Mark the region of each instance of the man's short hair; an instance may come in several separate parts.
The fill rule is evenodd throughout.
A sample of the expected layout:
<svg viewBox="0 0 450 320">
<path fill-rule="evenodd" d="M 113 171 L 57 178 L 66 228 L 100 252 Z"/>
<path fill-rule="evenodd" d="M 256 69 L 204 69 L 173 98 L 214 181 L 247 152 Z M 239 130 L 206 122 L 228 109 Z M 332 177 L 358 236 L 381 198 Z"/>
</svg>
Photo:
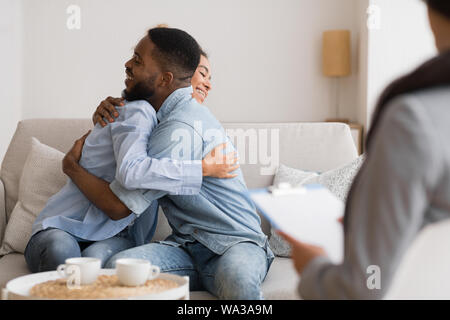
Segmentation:
<svg viewBox="0 0 450 320">
<path fill-rule="evenodd" d="M 155 47 L 152 53 L 152 57 L 158 62 L 163 71 L 168 71 L 173 73 L 175 78 L 182 80 L 187 80 L 192 77 L 200 61 L 201 49 L 196 40 L 186 32 L 178 29 L 163 27 L 157 27 L 149 30 L 148 35 L 149 39 L 154 43 Z"/>
</svg>

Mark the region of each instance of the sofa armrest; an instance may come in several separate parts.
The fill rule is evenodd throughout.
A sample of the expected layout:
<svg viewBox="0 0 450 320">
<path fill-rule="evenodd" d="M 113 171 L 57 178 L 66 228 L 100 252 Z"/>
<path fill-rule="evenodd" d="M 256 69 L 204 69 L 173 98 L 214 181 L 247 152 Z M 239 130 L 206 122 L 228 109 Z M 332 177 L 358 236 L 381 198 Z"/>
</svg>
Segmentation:
<svg viewBox="0 0 450 320">
<path fill-rule="evenodd" d="M 4 185 L 0 177 L 0 245 L 2 244 L 5 230 L 6 226 L 6 212 L 5 193 Z"/>
</svg>

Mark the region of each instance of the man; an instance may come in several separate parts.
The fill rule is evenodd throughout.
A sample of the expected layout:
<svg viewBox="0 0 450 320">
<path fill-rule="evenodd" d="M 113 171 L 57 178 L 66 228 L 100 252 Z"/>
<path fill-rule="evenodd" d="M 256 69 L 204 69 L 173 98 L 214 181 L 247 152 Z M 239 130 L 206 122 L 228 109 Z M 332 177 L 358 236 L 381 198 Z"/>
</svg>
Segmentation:
<svg viewBox="0 0 450 320">
<path fill-rule="evenodd" d="M 129 178 L 121 184 L 114 180 L 110 186 L 115 195 L 132 211 L 138 213 L 143 211 L 157 198 L 174 232 L 165 241 L 145 245 L 118 253 L 106 265 L 112 268 L 119 257 L 135 257 L 147 259 L 166 272 L 190 276 L 191 291 L 205 289 L 222 299 L 262 299 L 260 287 L 273 260 L 273 254 L 269 248 L 267 236 L 261 230 L 260 219 L 250 198 L 240 169 L 235 170 L 237 177 L 229 179 L 204 178 L 198 195 L 174 196 L 164 191 L 144 187 L 148 181 L 145 160 L 122 162 L 118 170 Z M 153 28 L 136 46 L 133 58 L 126 63 L 127 73 L 125 96 L 135 95 L 148 101 L 157 112 L 158 123 L 154 129 L 148 143 L 148 156 L 156 158 L 171 158 L 181 160 L 199 160 L 216 146 L 229 142 L 223 128 L 206 107 L 200 105 L 192 97 L 192 89 L 188 82 L 198 64 L 201 49 L 193 38 L 181 30 L 166 28 Z M 80 178 L 76 161 L 71 161 L 72 170 L 67 173 L 83 191 L 86 187 L 88 179 Z M 71 150 L 68 158 L 76 160 L 76 150 Z M 141 153 L 136 157 L 141 159 Z"/>
<path fill-rule="evenodd" d="M 92 131 L 77 142 L 75 147 L 81 151 L 76 158 L 82 173 L 69 180 L 61 190 L 50 198 L 45 207 L 39 214 L 33 224 L 31 237 L 25 251 L 25 258 L 30 271 L 35 272 L 54 270 L 68 258 L 84 256 L 100 258 L 103 265 L 116 253 L 135 246 L 150 242 L 156 227 L 158 205 L 156 200 L 140 212 L 131 212 L 112 192 L 107 185 L 115 179 L 124 183 L 130 179 L 122 168 L 133 161 L 139 160 L 136 156 L 140 150 L 144 150 L 141 159 L 145 164 L 145 173 L 148 180 L 142 187 L 164 190 L 173 194 L 193 195 L 199 192 L 203 176 L 214 176 L 220 178 L 233 178 L 226 171 L 233 171 L 236 167 L 226 161 L 226 156 L 218 157 L 221 163 L 215 163 L 216 155 L 207 155 L 204 161 L 180 161 L 168 158 L 157 159 L 147 157 L 146 153 L 149 135 L 157 123 L 156 112 L 146 100 L 139 100 L 139 87 L 135 87 L 135 91 L 128 94 L 126 104 L 120 111 L 117 120 L 106 128 L 96 125 Z M 86 189 L 80 190 L 76 185 L 76 180 L 84 173 L 90 173 Z M 64 170 L 70 172 L 69 157 L 65 157 Z M 95 204 L 90 201 L 91 197 L 97 198 Z M 83 147 L 84 138 L 86 142 Z"/>
</svg>

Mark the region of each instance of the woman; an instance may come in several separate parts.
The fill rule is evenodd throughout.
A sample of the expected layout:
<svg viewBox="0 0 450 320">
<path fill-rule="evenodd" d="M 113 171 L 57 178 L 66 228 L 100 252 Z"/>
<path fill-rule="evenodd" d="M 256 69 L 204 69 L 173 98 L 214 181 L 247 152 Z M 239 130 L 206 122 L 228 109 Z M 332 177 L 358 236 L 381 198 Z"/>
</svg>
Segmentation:
<svg viewBox="0 0 450 320">
<path fill-rule="evenodd" d="M 193 91 L 193 96 L 201 105 L 207 97 L 208 93 L 211 89 L 211 82 L 210 84 L 211 79 L 210 70 L 211 70 L 208 58 L 206 53 L 202 51 L 201 53 L 200 62 L 195 73 L 194 74 L 191 80 Z"/>
<path fill-rule="evenodd" d="M 344 261 L 339 265 L 332 264 L 321 248 L 299 242 L 289 236 L 282 234 L 291 244 L 294 264 L 301 277 L 299 292 L 304 299 L 365 299 L 382 298 L 387 292 L 403 255 L 423 227 L 430 223 L 450 218 L 450 124 L 450 2 L 446 0 L 426 0 L 430 22 L 440 54 L 410 74 L 396 81 L 388 87 L 381 97 L 373 118 L 371 129 L 368 135 L 366 160 L 354 181 L 348 196 L 344 219 L 345 247 Z M 368 284 L 373 271 L 378 269 L 381 282 Z"/>
<path fill-rule="evenodd" d="M 191 83 L 193 90 L 192 96 L 201 104 L 203 103 L 212 87 L 211 84 L 211 70 L 207 54 L 202 50 L 199 64 L 191 80 Z M 114 118 L 119 116 L 115 108 L 118 107 L 123 106 L 123 98 L 115 98 L 109 97 L 103 100 L 94 113 L 93 118 L 94 126 L 98 121 L 102 127 L 106 126 L 107 124 L 104 120 L 104 118 L 110 122 L 114 122 Z"/>
</svg>

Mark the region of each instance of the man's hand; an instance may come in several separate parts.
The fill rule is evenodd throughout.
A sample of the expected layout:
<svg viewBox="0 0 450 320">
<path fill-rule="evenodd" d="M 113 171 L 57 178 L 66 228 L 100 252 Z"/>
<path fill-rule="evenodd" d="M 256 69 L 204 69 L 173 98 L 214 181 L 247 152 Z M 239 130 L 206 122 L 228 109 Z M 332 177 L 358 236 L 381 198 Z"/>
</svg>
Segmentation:
<svg viewBox="0 0 450 320">
<path fill-rule="evenodd" d="M 124 98 L 118 98 L 108 97 L 100 103 L 95 112 L 92 118 L 94 125 L 98 122 L 103 128 L 108 124 L 104 121 L 104 117 L 109 123 L 114 122 L 114 118 L 118 118 L 119 114 L 116 109 L 116 107 L 124 107 Z"/>
<path fill-rule="evenodd" d="M 69 151 L 65 156 L 63 160 L 63 172 L 68 175 L 69 175 L 70 171 L 74 168 L 74 166 L 78 164 L 80 160 L 82 154 L 82 150 L 86 139 L 89 134 L 90 134 L 91 130 L 88 131 L 88 132 L 79 139 L 77 139 L 72 147 Z"/>
<path fill-rule="evenodd" d="M 301 242 L 286 234 L 278 230 L 278 234 L 282 236 L 291 246 L 291 253 L 292 259 L 294 263 L 295 268 L 300 275 L 309 262 L 311 262 L 315 258 L 319 256 L 325 256 L 326 254 L 323 248 Z"/>
<path fill-rule="evenodd" d="M 229 174 L 233 171 L 239 168 L 239 166 L 236 152 L 232 152 L 225 154 L 221 151 L 226 147 L 226 143 L 223 143 L 212 150 L 202 161 L 202 166 L 203 176 L 209 176 L 217 178 L 233 178 L 237 176 L 237 174 Z"/>
<path fill-rule="evenodd" d="M 91 131 L 90 131 L 74 142 L 73 146 L 63 159 L 63 171 L 81 191 L 85 195 L 87 199 L 108 216 L 111 220 L 119 220 L 128 216 L 131 212 L 111 190 L 109 187 L 109 182 L 103 180 L 90 173 L 78 164 L 82 154 L 82 150 L 86 139 Z"/>
</svg>

